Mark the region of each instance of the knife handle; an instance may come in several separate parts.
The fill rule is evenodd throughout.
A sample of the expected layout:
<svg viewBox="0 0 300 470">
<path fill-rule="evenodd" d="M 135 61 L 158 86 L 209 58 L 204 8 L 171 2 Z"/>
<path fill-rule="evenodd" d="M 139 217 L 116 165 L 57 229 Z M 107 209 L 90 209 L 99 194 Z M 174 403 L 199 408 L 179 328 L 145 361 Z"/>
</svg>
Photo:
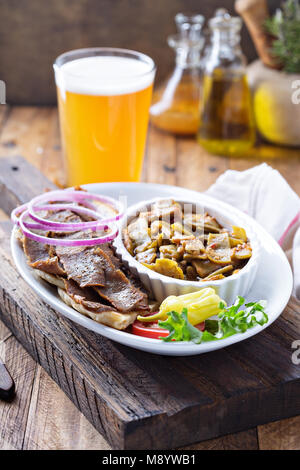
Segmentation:
<svg viewBox="0 0 300 470">
<path fill-rule="evenodd" d="M 5 365 L 4 364 L 0 362 L 0 399 L 8 401 L 12 399 L 15 393 L 15 384 Z"/>
</svg>

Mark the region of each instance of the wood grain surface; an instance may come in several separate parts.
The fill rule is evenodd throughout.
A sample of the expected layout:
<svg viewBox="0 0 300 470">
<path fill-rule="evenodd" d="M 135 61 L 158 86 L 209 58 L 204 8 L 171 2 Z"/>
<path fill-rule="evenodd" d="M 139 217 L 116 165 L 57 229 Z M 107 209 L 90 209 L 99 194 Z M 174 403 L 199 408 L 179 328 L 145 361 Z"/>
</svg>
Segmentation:
<svg viewBox="0 0 300 470">
<path fill-rule="evenodd" d="M 170 448 L 200 440 L 246 429 L 276 419 L 292 416 L 300 411 L 300 369 L 291 362 L 291 344 L 296 339 L 300 329 L 300 319 L 292 304 L 278 320 L 261 334 L 242 343 L 209 354 L 185 358 L 162 357 L 138 351 L 119 345 L 74 324 L 47 306 L 27 285 L 16 271 L 9 250 L 10 223 L 3 222 L 0 228 L 0 261 L 3 273 L 0 277 L 1 318 L 34 359 L 38 361 L 101 434 L 105 435 L 112 447 L 121 449 Z M 7 178 L 7 172 L 3 170 L 5 163 L 4 159 L 0 164 L 0 174 Z M 28 173 L 23 166 L 22 178 L 28 178 Z"/>
<path fill-rule="evenodd" d="M 0 403 L 0 449 L 42 449 L 102 449 L 109 448 L 108 444 L 71 402 L 55 383 L 29 356 L 4 325 L 0 323 L 0 354 L 7 364 L 16 382 L 17 396 L 12 404 Z M 149 136 L 148 151 L 144 171 L 144 181 L 177 184 L 194 189 L 204 190 L 227 168 L 244 169 L 252 166 L 264 160 L 278 168 L 296 191 L 300 194 L 299 166 L 299 151 L 262 146 L 253 154 L 244 159 L 228 159 L 209 155 L 193 141 L 188 139 L 178 139 L 152 130 Z M 11 155 L 22 155 L 38 168 L 43 170 L 52 181 L 57 182 L 62 176 L 56 110 L 51 108 L 11 108 L 0 106 L 0 156 Z M 191 445 L 190 449 L 248 449 L 262 448 L 299 449 L 300 417 L 296 417 L 263 425 L 249 430 Z M 39 112 L 42 118 L 49 115 L 49 125 L 41 126 L 39 119 Z M 27 139 L 26 131 L 21 132 L 25 125 L 30 130 L 31 138 Z M 5 214 L 0 212 L 1 219 L 5 219 Z M 24 124 L 24 116 L 29 117 Z"/>
</svg>

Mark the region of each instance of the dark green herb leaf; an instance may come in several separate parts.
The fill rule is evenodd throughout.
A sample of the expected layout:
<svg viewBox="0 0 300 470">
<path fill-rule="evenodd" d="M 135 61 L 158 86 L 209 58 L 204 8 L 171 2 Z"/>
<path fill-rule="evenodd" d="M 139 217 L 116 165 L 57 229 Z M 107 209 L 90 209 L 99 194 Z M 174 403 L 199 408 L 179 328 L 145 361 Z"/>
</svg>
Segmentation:
<svg viewBox="0 0 300 470">
<path fill-rule="evenodd" d="M 166 337 L 161 337 L 162 340 L 168 342 L 173 340 L 178 341 L 192 341 L 198 344 L 201 342 L 202 332 L 196 328 L 188 321 L 187 314 L 187 309 L 183 309 L 182 313 L 180 315 L 176 312 L 172 311 L 168 313 L 168 318 L 164 321 L 159 320 L 158 325 L 163 328 L 168 329 L 171 333 Z"/>
<path fill-rule="evenodd" d="M 225 304 L 219 303 L 222 310 L 219 314 L 219 320 L 205 320 L 205 331 L 202 332 L 189 323 L 187 309 L 183 309 L 181 314 L 175 311 L 168 312 L 168 318 L 164 321 L 158 321 L 159 326 L 166 329 L 171 333 L 166 337 L 159 338 L 166 342 L 173 341 L 192 341 L 198 344 L 205 342 L 218 340 L 227 338 L 238 333 L 243 333 L 253 327 L 258 325 L 262 326 L 268 321 L 268 317 L 265 311 L 265 301 L 253 302 L 247 303 L 242 310 L 242 307 L 245 301 L 244 297 L 238 296 L 234 304 L 226 308 Z"/>
<path fill-rule="evenodd" d="M 285 72 L 290 73 L 300 73 L 300 45 L 299 41 L 300 29 L 300 6 L 298 0 L 286 0 L 283 4 L 281 9 L 278 9 L 273 17 L 267 20 L 265 24 L 267 31 L 276 38 L 273 42 L 271 51 L 273 56 L 277 59 L 279 65 L 282 65 Z"/>
<path fill-rule="evenodd" d="M 217 320 L 212 320 L 209 319 L 205 320 L 205 331 L 210 333 L 213 335 L 215 335 L 219 330 L 219 321 Z"/>
</svg>

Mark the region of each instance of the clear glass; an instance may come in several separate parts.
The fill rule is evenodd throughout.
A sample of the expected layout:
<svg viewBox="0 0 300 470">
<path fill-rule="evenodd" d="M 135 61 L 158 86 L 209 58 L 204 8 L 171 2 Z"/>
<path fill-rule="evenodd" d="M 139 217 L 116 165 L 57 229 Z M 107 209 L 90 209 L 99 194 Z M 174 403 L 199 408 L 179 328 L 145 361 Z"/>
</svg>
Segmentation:
<svg viewBox="0 0 300 470">
<path fill-rule="evenodd" d="M 212 38 L 206 58 L 203 83 L 203 96 L 200 113 L 200 120 L 198 136 L 199 143 L 211 153 L 216 154 L 235 156 L 243 155 L 255 143 L 255 130 L 250 92 L 245 69 L 246 62 L 240 46 L 240 39 L 241 19 L 237 17 L 231 17 L 225 9 L 221 9 L 216 12 L 216 16 L 210 20 L 210 27 L 212 31 Z"/>
<path fill-rule="evenodd" d="M 150 109 L 151 121 L 156 127 L 172 133 L 186 135 L 197 133 L 199 122 L 199 110 L 202 86 L 201 53 L 204 43 L 204 38 L 202 34 L 202 28 L 204 21 L 204 17 L 200 15 L 196 15 L 188 16 L 180 13 L 175 16 L 178 34 L 168 37 L 168 43 L 171 48 L 175 50 L 176 56 L 176 64 L 172 73 L 162 85 L 154 92 L 153 99 L 153 104 Z"/>
<path fill-rule="evenodd" d="M 107 48 L 90 48 L 76 50 L 65 53 L 58 57 L 54 64 L 55 78 L 57 89 L 61 134 L 64 155 L 67 184 L 72 186 L 87 183 L 117 181 L 140 181 L 144 153 L 155 70 L 155 64 L 151 58 L 138 52 L 123 49 Z"/>
</svg>

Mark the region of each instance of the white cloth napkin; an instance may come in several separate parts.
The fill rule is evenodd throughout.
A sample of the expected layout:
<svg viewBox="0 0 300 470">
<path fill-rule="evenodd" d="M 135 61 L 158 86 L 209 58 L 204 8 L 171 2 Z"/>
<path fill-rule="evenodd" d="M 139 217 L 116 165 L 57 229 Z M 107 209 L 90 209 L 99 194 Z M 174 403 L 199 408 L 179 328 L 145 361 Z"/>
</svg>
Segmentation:
<svg viewBox="0 0 300 470">
<path fill-rule="evenodd" d="M 293 294 L 300 302 L 300 198 L 291 188 L 279 172 L 265 163 L 244 171 L 240 171 L 228 170 L 217 179 L 216 183 L 209 188 L 206 194 L 226 202 L 236 207 L 250 215 L 255 219 L 276 239 L 283 249 L 288 257 L 292 267 L 294 275 L 294 289 Z"/>
</svg>

